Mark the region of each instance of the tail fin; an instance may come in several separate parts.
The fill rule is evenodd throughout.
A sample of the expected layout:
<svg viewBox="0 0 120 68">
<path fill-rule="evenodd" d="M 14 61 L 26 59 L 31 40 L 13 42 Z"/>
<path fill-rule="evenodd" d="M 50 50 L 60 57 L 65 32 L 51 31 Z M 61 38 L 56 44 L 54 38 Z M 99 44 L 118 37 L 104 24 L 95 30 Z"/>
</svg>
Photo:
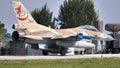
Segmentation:
<svg viewBox="0 0 120 68">
<path fill-rule="evenodd" d="M 21 27 L 22 26 L 24 28 L 31 30 L 32 30 L 36 29 L 34 30 L 40 29 L 38 30 L 42 29 L 40 30 L 45 29 L 43 30 L 47 29 L 51 29 L 47 27 L 42 25 L 38 25 L 31 15 L 23 5 L 20 1 L 12 1 L 12 5 L 14 9 L 17 19 Z"/>
<path fill-rule="evenodd" d="M 22 24 L 23 22 L 23 24 L 28 23 L 36 23 L 34 19 L 33 19 L 31 15 L 23 5 L 20 1 L 12 1 L 12 5 L 16 14 L 16 15 L 18 22 Z"/>
</svg>

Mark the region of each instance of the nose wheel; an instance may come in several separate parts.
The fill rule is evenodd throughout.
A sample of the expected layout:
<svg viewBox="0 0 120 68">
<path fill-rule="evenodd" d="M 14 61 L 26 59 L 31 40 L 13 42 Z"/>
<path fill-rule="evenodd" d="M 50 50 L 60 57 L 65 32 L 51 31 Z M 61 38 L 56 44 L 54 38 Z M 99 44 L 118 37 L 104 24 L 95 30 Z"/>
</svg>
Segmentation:
<svg viewBox="0 0 120 68">
<path fill-rule="evenodd" d="M 48 51 L 46 50 L 42 50 L 42 54 L 44 55 L 48 55 Z"/>
<path fill-rule="evenodd" d="M 65 56 L 66 54 L 66 49 L 62 47 L 61 50 L 60 54 L 61 56 Z"/>
</svg>

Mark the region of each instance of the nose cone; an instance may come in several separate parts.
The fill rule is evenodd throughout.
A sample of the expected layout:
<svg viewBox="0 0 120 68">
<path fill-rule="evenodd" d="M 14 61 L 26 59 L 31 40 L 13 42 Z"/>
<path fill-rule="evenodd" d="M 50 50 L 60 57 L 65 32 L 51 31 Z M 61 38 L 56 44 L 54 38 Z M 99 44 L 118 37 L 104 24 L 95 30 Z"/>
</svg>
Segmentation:
<svg viewBox="0 0 120 68">
<path fill-rule="evenodd" d="M 111 35 L 103 34 L 102 33 L 101 37 L 103 40 L 108 41 L 115 40 Z"/>
<path fill-rule="evenodd" d="M 111 35 L 107 35 L 107 41 L 110 41 L 115 40 Z"/>
</svg>

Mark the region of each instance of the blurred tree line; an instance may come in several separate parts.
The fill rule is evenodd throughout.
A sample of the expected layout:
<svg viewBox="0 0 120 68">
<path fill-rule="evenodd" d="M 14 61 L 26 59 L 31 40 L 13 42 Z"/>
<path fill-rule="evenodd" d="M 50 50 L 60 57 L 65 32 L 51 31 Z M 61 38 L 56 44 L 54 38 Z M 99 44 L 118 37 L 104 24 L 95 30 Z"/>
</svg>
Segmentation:
<svg viewBox="0 0 120 68">
<path fill-rule="evenodd" d="M 53 29 L 54 27 L 54 23 L 52 21 L 52 16 L 53 12 L 50 12 L 49 8 L 48 10 L 46 3 L 41 9 L 35 8 L 31 13 L 31 14 L 35 20 L 38 24 L 41 24 L 48 27 L 51 26 Z"/>
<path fill-rule="evenodd" d="M 7 29 L 5 29 L 5 24 L 0 21 L 0 38 L 3 37 L 4 37 L 4 35 L 7 31 Z"/>
<path fill-rule="evenodd" d="M 33 11 L 31 13 L 33 17 L 37 22 L 37 23 L 47 26 L 52 26 L 50 27 L 55 28 L 55 21 L 60 21 L 61 23 L 61 28 L 71 28 L 76 27 L 82 25 L 93 25 L 93 26 L 97 24 L 98 22 L 98 16 L 95 11 L 94 6 L 94 4 L 92 0 L 66 0 L 62 3 L 64 4 L 61 4 L 58 17 L 57 18 L 53 17 L 55 18 L 52 17 L 53 13 L 52 11 L 51 13 L 49 9 L 48 9 L 46 4 L 40 9 L 37 8 Z"/>
</svg>

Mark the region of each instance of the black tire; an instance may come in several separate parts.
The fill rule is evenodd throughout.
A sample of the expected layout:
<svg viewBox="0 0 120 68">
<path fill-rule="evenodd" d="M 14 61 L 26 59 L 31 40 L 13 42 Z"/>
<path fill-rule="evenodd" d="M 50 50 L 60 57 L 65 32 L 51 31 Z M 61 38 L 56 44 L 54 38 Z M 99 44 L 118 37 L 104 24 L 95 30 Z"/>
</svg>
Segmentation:
<svg viewBox="0 0 120 68">
<path fill-rule="evenodd" d="M 66 54 L 66 50 L 64 49 L 62 49 L 60 53 L 61 56 L 65 56 Z"/>
<path fill-rule="evenodd" d="M 84 51 L 80 51 L 80 54 L 83 55 L 84 55 Z"/>
<path fill-rule="evenodd" d="M 44 55 L 48 55 L 48 51 L 46 50 L 42 50 L 42 54 Z"/>
</svg>

